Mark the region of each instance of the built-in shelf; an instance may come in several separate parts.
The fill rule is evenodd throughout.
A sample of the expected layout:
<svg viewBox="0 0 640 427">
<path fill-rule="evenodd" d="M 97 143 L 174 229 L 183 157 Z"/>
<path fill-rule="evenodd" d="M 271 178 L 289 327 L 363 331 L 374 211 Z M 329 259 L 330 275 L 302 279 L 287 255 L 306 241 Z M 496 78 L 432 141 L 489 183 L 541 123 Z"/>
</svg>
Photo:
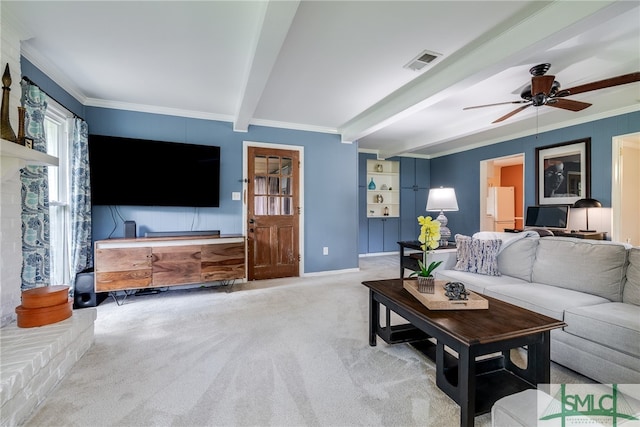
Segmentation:
<svg viewBox="0 0 640 427">
<path fill-rule="evenodd" d="M 58 158 L 42 152 L 27 148 L 26 147 L 4 139 L 0 139 L 0 156 L 2 163 L 2 168 L 1 173 L 2 177 L 2 181 L 8 179 L 16 173 L 22 168 L 28 165 L 45 166 L 58 166 L 59 162 Z"/>
<path fill-rule="evenodd" d="M 399 170 L 399 161 L 371 160 L 370 158 L 367 162 L 367 217 L 372 218 L 399 217 L 400 211 Z"/>
</svg>

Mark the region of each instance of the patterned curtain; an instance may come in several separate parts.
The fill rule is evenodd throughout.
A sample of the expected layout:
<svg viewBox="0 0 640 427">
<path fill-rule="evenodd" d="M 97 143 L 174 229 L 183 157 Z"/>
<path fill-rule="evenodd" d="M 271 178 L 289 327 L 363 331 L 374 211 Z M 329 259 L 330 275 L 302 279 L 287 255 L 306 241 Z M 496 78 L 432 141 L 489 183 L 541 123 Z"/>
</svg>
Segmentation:
<svg viewBox="0 0 640 427">
<path fill-rule="evenodd" d="M 77 274 L 93 266 L 93 260 L 91 226 L 91 203 L 88 146 L 88 128 L 87 123 L 79 118 L 74 118 L 72 124 L 72 134 L 70 162 L 71 175 L 70 218 L 71 237 L 70 241 L 71 251 L 71 288 L 75 286 L 75 278 Z"/>
<path fill-rule="evenodd" d="M 45 166 L 27 166 L 21 170 L 22 196 L 22 248 L 23 254 L 22 277 L 22 290 L 50 285 L 50 235 L 48 185 L 48 174 Z M 36 86 L 22 80 L 22 105 L 26 108 L 25 121 L 25 136 L 33 140 L 33 149 L 43 152 L 48 151 L 44 131 L 44 119 L 47 106 L 45 93 Z"/>
</svg>

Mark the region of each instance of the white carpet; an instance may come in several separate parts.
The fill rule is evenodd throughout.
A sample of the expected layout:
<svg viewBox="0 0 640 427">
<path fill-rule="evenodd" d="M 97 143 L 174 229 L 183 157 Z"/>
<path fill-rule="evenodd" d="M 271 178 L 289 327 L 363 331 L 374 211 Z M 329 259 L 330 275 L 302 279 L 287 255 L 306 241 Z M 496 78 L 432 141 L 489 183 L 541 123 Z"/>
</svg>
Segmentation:
<svg viewBox="0 0 640 427">
<path fill-rule="evenodd" d="M 154 295 L 130 297 L 119 307 L 110 298 L 99 306 L 94 345 L 26 424 L 30 426 L 292 426 L 459 426 L 459 407 L 435 386 L 434 365 L 407 345 L 388 346 L 379 338 L 377 347 L 368 346 L 368 289 L 360 284 L 363 280 L 398 277 L 397 256 L 361 258 L 361 271 L 325 276 L 272 280 L 235 285 L 232 291 L 208 288 L 170 291 Z M 580 376 L 553 365 L 551 382 L 579 382 Z M 490 426 L 490 414 L 476 417 L 476 426 Z"/>
</svg>

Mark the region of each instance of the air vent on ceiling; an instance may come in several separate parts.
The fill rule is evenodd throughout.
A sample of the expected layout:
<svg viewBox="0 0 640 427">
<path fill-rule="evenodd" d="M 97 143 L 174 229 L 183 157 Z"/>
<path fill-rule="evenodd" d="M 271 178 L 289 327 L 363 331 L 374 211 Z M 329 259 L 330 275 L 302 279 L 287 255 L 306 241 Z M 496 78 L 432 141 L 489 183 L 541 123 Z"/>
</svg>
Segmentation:
<svg viewBox="0 0 640 427">
<path fill-rule="evenodd" d="M 418 71 L 420 70 L 438 58 L 442 54 L 431 51 L 425 50 L 418 55 L 414 58 L 407 64 L 403 67 L 411 70 Z"/>
</svg>

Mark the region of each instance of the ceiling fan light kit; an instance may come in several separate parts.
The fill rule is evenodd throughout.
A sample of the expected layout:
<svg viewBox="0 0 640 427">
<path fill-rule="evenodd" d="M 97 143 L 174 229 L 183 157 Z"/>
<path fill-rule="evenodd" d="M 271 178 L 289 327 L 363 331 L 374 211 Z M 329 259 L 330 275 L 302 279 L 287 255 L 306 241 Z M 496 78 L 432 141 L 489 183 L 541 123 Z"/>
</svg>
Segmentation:
<svg viewBox="0 0 640 427">
<path fill-rule="evenodd" d="M 504 102 L 467 107 L 462 110 L 466 110 L 500 105 L 511 104 L 525 104 L 495 120 L 491 123 L 497 123 L 505 120 L 531 106 L 539 107 L 543 105 L 575 112 L 582 111 L 593 104 L 569 99 L 565 97 L 577 94 L 626 84 L 640 81 L 640 71 L 628 74 L 605 79 L 561 90 L 561 84 L 555 80 L 555 76 L 545 74 L 551 67 L 551 63 L 544 63 L 532 67 L 529 71 L 532 76 L 530 85 L 528 85 L 522 90 L 521 95 L 522 100 Z"/>
</svg>

